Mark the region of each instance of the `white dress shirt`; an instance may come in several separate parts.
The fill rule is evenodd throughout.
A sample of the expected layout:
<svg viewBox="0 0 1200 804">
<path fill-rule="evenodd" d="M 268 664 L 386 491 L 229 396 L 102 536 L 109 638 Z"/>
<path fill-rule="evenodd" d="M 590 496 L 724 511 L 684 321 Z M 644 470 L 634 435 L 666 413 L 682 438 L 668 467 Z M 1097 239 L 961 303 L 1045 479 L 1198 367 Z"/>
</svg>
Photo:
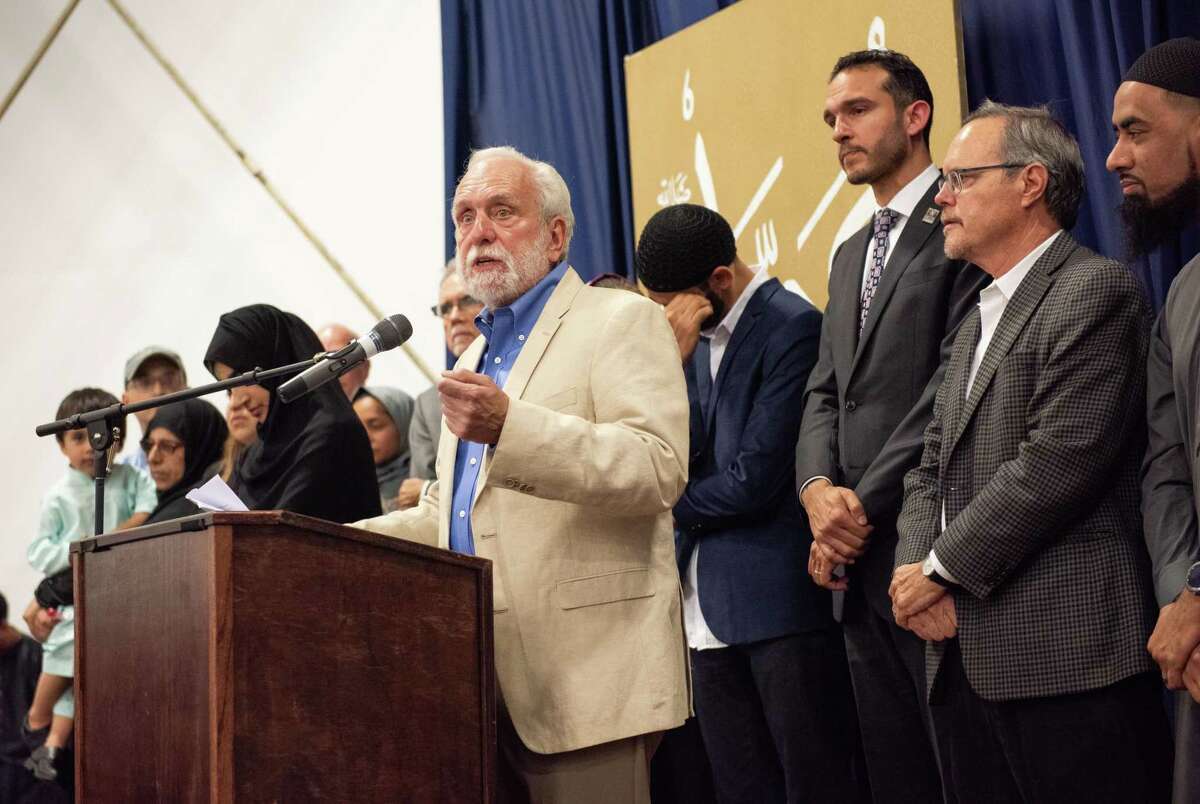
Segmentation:
<svg viewBox="0 0 1200 804">
<path fill-rule="evenodd" d="M 896 215 L 888 233 L 888 243 L 885 258 L 885 272 L 905 225 L 914 213 L 915 208 L 935 181 L 941 176 L 939 170 L 931 164 L 901 189 L 886 206 Z M 865 256 L 860 289 L 860 297 L 866 286 L 870 272 L 873 255 L 873 248 L 868 248 Z M 886 207 L 876 203 L 872 212 L 872 221 L 875 214 Z"/>
<path fill-rule="evenodd" d="M 981 290 L 978 304 L 980 312 L 980 336 L 974 351 L 965 394 L 969 397 L 976 375 L 1007 305 L 1032 267 L 1063 230 L 1059 230 L 1038 245 L 1008 271 Z M 958 583 L 953 575 L 949 573 L 937 558 L 935 552 L 931 550 L 930 559 L 934 568 L 940 576 L 953 583 Z M 941 531 L 945 530 L 947 526 L 944 500 L 941 510 Z"/>
<path fill-rule="evenodd" d="M 935 182 L 941 177 L 939 171 L 932 163 L 901 189 L 886 206 L 896 214 L 888 234 L 888 245 L 885 257 L 884 269 L 885 273 L 902 231 L 914 212 L 917 205 Z M 860 283 L 860 299 L 869 277 L 873 255 L 873 248 L 867 248 Z M 830 478 L 818 475 L 806 479 L 799 489 L 799 495 L 815 480 L 823 479 L 833 484 Z M 876 203 L 873 209 L 872 216 L 885 207 L 880 205 Z"/>
<path fill-rule="evenodd" d="M 697 569 L 700 546 L 698 543 L 692 551 L 683 582 L 684 608 L 684 621 L 689 647 L 698 650 L 727 647 L 710 630 L 701 611 L 697 589 Z M 750 300 L 760 287 L 771 278 L 766 269 L 762 267 L 747 285 L 716 327 L 700 333 L 710 341 L 710 376 L 714 385 L 724 352 L 730 341 L 738 322 Z"/>
</svg>

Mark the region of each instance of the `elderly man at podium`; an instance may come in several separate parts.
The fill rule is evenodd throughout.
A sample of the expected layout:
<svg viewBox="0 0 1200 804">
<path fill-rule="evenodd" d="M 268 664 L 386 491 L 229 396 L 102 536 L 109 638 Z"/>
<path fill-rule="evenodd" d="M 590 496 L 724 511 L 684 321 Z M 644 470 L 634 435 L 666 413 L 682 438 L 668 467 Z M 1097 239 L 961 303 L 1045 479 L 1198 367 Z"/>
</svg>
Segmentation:
<svg viewBox="0 0 1200 804">
<path fill-rule="evenodd" d="M 682 724 L 690 708 L 678 573 L 674 558 L 671 510 L 687 481 L 688 409 L 684 379 L 675 340 L 661 308 L 635 294 L 586 286 L 565 261 L 574 223 L 568 188 L 556 169 L 507 147 L 475 151 L 456 189 L 452 211 L 459 269 L 466 292 L 486 305 L 477 320 L 481 334 L 438 383 L 444 418 L 437 460 L 438 478 L 415 508 L 355 523 L 371 530 L 492 560 L 501 799 L 546 802 L 649 802 L 648 763 L 662 731 Z"/>
</svg>

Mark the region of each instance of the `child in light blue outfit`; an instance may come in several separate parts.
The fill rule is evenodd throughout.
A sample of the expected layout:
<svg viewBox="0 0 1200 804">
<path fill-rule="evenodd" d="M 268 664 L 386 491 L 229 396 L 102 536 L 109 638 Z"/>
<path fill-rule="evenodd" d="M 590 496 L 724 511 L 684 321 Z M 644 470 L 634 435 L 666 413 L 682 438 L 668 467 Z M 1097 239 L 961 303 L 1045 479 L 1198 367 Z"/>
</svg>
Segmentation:
<svg viewBox="0 0 1200 804">
<path fill-rule="evenodd" d="M 70 566 L 69 543 L 94 534 L 93 454 L 86 429 L 57 434 L 60 449 L 70 462 L 67 474 L 48 491 L 43 500 L 38 533 L 26 552 L 31 566 L 48 577 Z M 73 726 L 74 624 L 74 606 L 58 609 L 58 621 L 43 646 L 42 671 L 27 719 L 27 734 L 36 747 L 26 765 L 41 779 L 53 779 L 56 775 L 54 759 L 70 738 Z M 113 465 L 105 486 L 105 531 L 134 527 L 145 521 L 157 502 L 156 489 L 150 477 L 132 466 Z M 117 403 L 117 398 L 99 389 L 85 388 L 70 393 L 60 405 L 56 417 L 60 419 Z"/>
</svg>

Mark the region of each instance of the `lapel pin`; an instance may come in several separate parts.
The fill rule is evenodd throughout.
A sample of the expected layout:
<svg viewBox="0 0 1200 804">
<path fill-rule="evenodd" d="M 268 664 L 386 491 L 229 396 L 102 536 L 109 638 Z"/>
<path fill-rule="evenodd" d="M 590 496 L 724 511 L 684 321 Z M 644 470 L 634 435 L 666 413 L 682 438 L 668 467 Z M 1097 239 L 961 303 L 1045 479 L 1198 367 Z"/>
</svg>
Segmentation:
<svg viewBox="0 0 1200 804">
<path fill-rule="evenodd" d="M 926 210 L 922 219 L 923 223 L 930 224 L 936 221 L 940 214 L 940 210 L 935 207 L 931 207 Z"/>
</svg>

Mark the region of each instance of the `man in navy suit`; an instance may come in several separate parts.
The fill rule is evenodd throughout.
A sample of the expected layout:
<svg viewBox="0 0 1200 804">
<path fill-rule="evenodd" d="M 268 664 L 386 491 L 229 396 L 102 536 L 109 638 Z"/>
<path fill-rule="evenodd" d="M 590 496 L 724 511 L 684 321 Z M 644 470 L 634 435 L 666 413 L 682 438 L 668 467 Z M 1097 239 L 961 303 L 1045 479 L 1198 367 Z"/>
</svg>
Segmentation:
<svg viewBox="0 0 1200 804">
<path fill-rule="evenodd" d="M 692 655 L 695 709 L 711 762 L 717 795 L 722 802 L 851 801 L 851 765 L 858 739 L 841 632 L 832 619 L 830 593 L 814 585 L 805 574 L 811 535 L 794 491 L 794 445 L 800 430 L 802 394 L 818 353 L 822 314 L 762 270 L 756 272 L 738 258 L 731 228 L 720 215 L 704 207 L 684 204 L 661 209 L 644 228 L 636 253 L 637 274 L 654 300 L 664 305 L 683 358 L 690 406 L 689 482 L 675 509 L 677 557 L 683 582 L 685 628 Z"/>
</svg>

